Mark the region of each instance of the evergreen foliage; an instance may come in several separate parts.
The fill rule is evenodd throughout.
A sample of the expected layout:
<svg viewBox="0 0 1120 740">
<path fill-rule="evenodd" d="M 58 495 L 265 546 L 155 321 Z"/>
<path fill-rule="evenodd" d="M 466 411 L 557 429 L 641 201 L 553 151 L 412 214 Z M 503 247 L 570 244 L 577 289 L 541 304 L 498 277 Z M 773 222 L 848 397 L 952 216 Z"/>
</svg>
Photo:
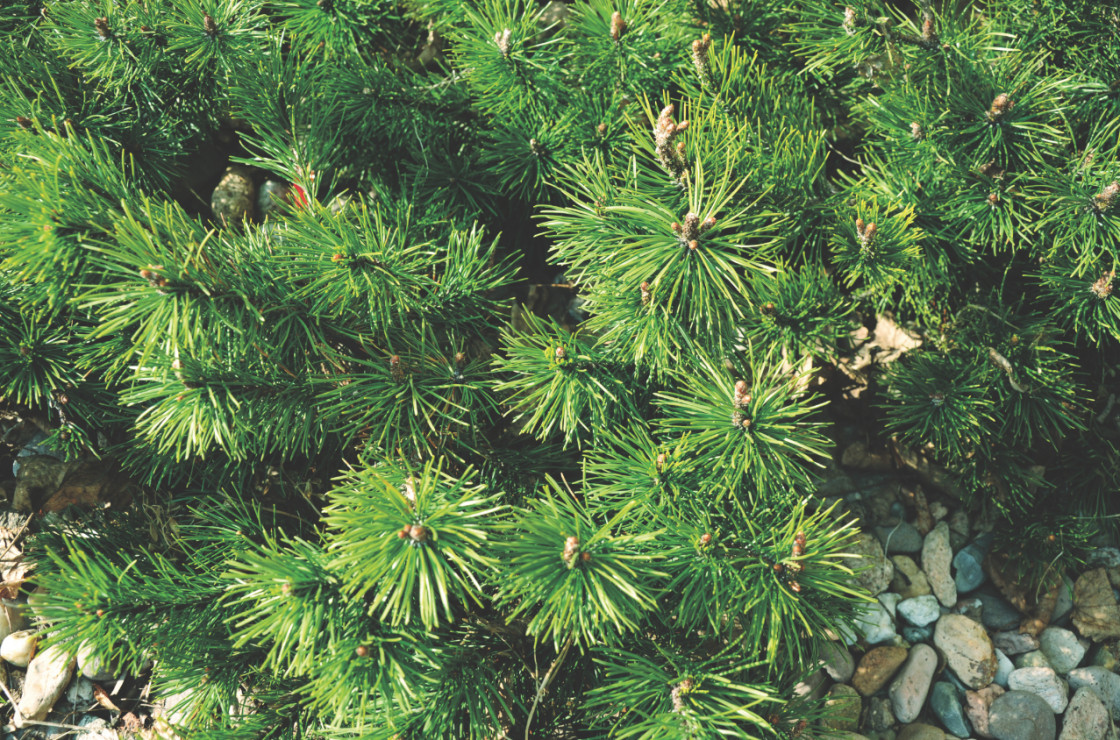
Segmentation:
<svg viewBox="0 0 1120 740">
<path fill-rule="evenodd" d="M 830 634 L 842 633 L 864 600 L 843 557 L 857 531 L 812 494 L 832 451 L 828 423 L 855 333 L 886 315 L 921 337 L 921 345 L 867 378 L 866 396 L 888 432 L 954 474 L 965 500 L 1019 535 L 1046 542 L 1021 554 L 1025 570 L 1083 557 L 1087 542 L 1117 514 L 1117 274 L 1120 246 L 1120 14 L 1106 2 L 826 0 L 581 0 L 543 5 L 531 0 L 19 0 L 0 10 L 0 401 L 51 428 L 56 448 L 119 460 L 151 505 L 43 521 L 31 544 L 52 641 L 88 644 L 130 671 L 152 668 L 156 692 L 175 699 L 177 731 L 194 738 L 808 737 L 823 708 L 794 694 Z M 208 200 L 228 164 L 282 187 L 245 218 L 225 218 Z"/>
</svg>

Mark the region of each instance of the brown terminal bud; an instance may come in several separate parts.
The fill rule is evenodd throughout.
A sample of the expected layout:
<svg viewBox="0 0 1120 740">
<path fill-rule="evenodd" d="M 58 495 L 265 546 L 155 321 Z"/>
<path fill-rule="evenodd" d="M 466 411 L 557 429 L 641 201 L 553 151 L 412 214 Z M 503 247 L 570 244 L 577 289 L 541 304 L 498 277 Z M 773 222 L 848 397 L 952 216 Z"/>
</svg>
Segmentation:
<svg viewBox="0 0 1120 740">
<path fill-rule="evenodd" d="M 1111 210 L 1120 196 L 1120 182 L 1115 181 L 1103 188 L 1101 192 L 1093 198 L 1093 207 L 1099 213 L 1103 213 Z"/>
<path fill-rule="evenodd" d="M 467 358 L 464 352 L 457 352 L 454 357 L 454 362 L 459 365 L 465 363 Z"/>
<path fill-rule="evenodd" d="M 607 125 L 604 123 L 600 123 L 597 127 L 597 131 L 600 136 L 605 136 L 607 132 Z"/>
<path fill-rule="evenodd" d="M 105 613 L 103 609 L 97 609 L 95 613 L 98 618 L 103 617 Z"/>
<path fill-rule="evenodd" d="M 613 12 L 611 17 L 610 32 L 612 39 L 616 42 L 618 42 L 621 36 L 625 31 L 627 27 L 626 23 L 619 12 Z"/>
<path fill-rule="evenodd" d="M 789 585 L 791 589 L 796 593 L 800 593 L 802 589 L 800 585 L 797 581 L 791 581 Z"/>
<path fill-rule="evenodd" d="M 701 545 L 707 547 L 712 541 L 712 535 L 709 533 L 705 533 L 701 536 L 700 541 Z"/>
<path fill-rule="evenodd" d="M 564 360 L 566 356 L 566 350 L 561 346 L 555 349 L 554 355 L 556 360 L 559 361 Z"/>
<path fill-rule="evenodd" d="M 564 548 L 561 556 L 563 561 L 569 569 L 575 564 L 577 555 L 579 551 L 579 538 L 573 535 L 566 538 Z"/>
<path fill-rule="evenodd" d="M 401 360 L 399 355 L 392 355 L 389 362 L 391 375 L 392 379 L 396 382 L 403 380 L 403 374 L 404 376 Z"/>
<path fill-rule="evenodd" d="M 987 115 L 989 122 L 996 122 L 1013 109 L 1014 103 L 1010 98 L 1007 93 L 1001 93 L 994 98 Z"/>
<path fill-rule="evenodd" d="M 693 239 L 688 242 L 688 248 L 693 251 L 697 250 L 699 245 L 697 240 Z"/>
<path fill-rule="evenodd" d="M 919 141 L 925 138 L 925 133 L 920 123 L 915 121 L 910 123 L 911 136 L 912 140 Z"/>
<path fill-rule="evenodd" d="M 651 299 L 651 295 L 650 286 L 648 281 L 643 281 L 640 286 L 641 296 L 641 301 L 642 305 L 647 305 Z"/>
<path fill-rule="evenodd" d="M 776 312 L 776 305 L 772 302 L 763 303 L 760 309 L 764 315 L 771 316 Z"/>
<path fill-rule="evenodd" d="M 1096 297 L 1103 300 L 1111 295 L 1113 288 L 1112 283 L 1115 273 L 1113 269 L 1102 274 L 1100 278 L 1092 284 L 1091 291 Z"/>
<path fill-rule="evenodd" d="M 658 454 L 655 465 L 657 472 L 662 472 L 667 461 L 667 453 L 662 452 Z"/>
<path fill-rule="evenodd" d="M 580 558 L 582 562 L 588 562 L 591 558 L 591 554 L 585 551 L 580 553 Z"/>
<path fill-rule="evenodd" d="M 16 121 L 22 128 L 27 129 L 33 129 L 33 122 L 28 118 L 24 116 L 17 116 Z"/>
<path fill-rule="evenodd" d="M 369 652 L 369 648 L 363 645 L 362 646 L 358 646 L 355 650 L 356 655 L 363 658 L 368 656 Z"/>
<path fill-rule="evenodd" d="M 413 542 L 422 543 L 428 539 L 429 534 L 427 529 L 421 525 L 415 525 L 411 528 L 410 536 Z"/>
<path fill-rule="evenodd" d="M 994 207 L 1000 203 L 1001 199 L 999 193 L 995 192 L 990 193 L 987 199 L 990 205 Z"/>
<path fill-rule="evenodd" d="M 204 12 L 203 19 L 203 26 L 205 33 L 211 36 L 216 36 L 219 30 L 214 18 L 209 14 Z"/>
<path fill-rule="evenodd" d="M 399 539 L 403 539 L 409 536 L 407 531 L 404 529 L 402 529 L 397 532 L 397 536 Z"/>
<path fill-rule="evenodd" d="M 676 222 L 672 222 L 670 225 L 671 230 L 676 234 L 680 236 L 683 232 L 683 229 L 680 223 Z"/>
<path fill-rule="evenodd" d="M 775 563 L 773 566 L 773 571 L 778 574 L 780 574 L 784 571 L 784 567 L 782 563 Z"/>
<path fill-rule="evenodd" d="M 102 40 L 107 40 L 113 35 L 109 27 L 107 17 L 97 17 L 94 21 L 94 25 L 95 29 Z"/>
</svg>

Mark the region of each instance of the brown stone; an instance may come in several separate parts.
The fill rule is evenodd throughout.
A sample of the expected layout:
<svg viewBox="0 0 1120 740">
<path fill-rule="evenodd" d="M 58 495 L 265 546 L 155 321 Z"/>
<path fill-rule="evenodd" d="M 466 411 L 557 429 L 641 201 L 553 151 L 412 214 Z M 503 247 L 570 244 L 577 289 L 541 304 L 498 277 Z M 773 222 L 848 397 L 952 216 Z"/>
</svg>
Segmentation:
<svg viewBox="0 0 1120 740">
<path fill-rule="evenodd" d="M 903 727 L 897 736 L 897 740 L 945 740 L 946 736 L 941 729 L 934 726 L 922 723 L 915 723 Z"/>
<path fill-rule="evenodd" d="M 917 565 L 911 557 L 904 555 L 895 555 L 890 558 L 894 566 L 894 573 L 890 586 L 891 591 L 900 595 L 903 600 L 932 593 L 931 588 L 926 575 Z"/>
<path fill-rule="evenodd" d="M 908 649 L 897 646 L 884 646 L 874 648 L 864 655 L 860 661 L 850 684 L 862 695 L 866 697 L 874 694 L 882 688 L 891 678 L 905 661 L 908 655 Z"/>
<path fill-rule="evenodd" d="M 996 673 L 998 664 L 993 643 L 982 625 L 962 615 L 956 614 L 948 614 L 941 617 L 936 624 L 933 641 L 935 645 L 945 656 L 948 666 L 959 679 L 968 687 L 974 689 L 982 688 L 991 683 Z"/>
<path fill-rule="evenodd" d="M 1077 579 L 1074 588 L 1072 620 L 1074 625 L 1083 636 L 1096 641 L 1120 637 L 1120 611 L 1105 569 L 1101 568 L 1086 572 Z"/>
<path fill-rule="evenodd" d="M 965 695 L 965 711 L 976 735 L 985 738 L 992 738 L 988 726 L 988 719 L 989 709 L 993 701 L 1005 692 L 1004 688 L 997 684 L 993 684 L 978 690 L 966 690 Z"/>
<path fill-rule="evenodd" d="M 27 512 L 33 511 L 57 491 L 70 469 L 69 464 L 51 456 L 41 455 L 34 455 L 20 459 L 20 468 L 14 493 L 12 505 L 16 511 Z"/>
</svg>

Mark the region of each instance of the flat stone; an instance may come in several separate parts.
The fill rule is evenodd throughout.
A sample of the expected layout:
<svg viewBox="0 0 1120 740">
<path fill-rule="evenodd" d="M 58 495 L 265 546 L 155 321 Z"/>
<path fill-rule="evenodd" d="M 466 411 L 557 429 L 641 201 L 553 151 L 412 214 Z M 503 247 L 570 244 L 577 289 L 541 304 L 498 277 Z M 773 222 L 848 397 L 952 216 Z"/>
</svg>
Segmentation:
<svg viewBox="0 0 1120 740">
<path fill-rule="evenodd" d="M 1010 658 L 997 648 L 995 651 L 997 660 L 997 670 L 993 682 L 998 684 L 1004 688 L 1007 688 L 1008 678 L 1010 674 L 1016 667 Z"/>
<path fill-rule="evenodd" d="M 863 696 L 869 696 L 875 693 L 885 685 L 906 660 L 909 652 L 906 648 L 893 646 L 883 646 L 874 648 L 866 653 L 860 661 L 851 682 L 853 687 Z"/>
<path fill-rule="evenodd" d="M 825 704 L 826 713 L 821 720 L 822 727 L 827 730 L 848 731 L 855 731 L 859 725 L 859 721 L 862 710 L 862 700 L 856 690 L 850 686 L 843 684 L 835 684 L 830 689 Z"/>
<path fill-rule="evenodd" d="M 928 579 L 933 593 L 944 606 L 951 607 L 957 602 L 957 589 L 950 572 L 952 557 L 948 525 L 942 520 L 926 535 L 921 554 L 922 568 Z"/>
<path fill-rule="evenodd" d="M 938 599 L 932 595 L 925 595 L 903 600 L 898 605 L 898 613 L 911 624 L 918 627 L 924 627 L 936 621 L 942 615 Z"/>
<path fill-rule="evenodd" d="M 965 712 L 976 735 L 985 738 L 992 738 L 988 725 L 989 708 L 993 701 L 1004 693 L 1005 689 L 1001 685 L 993 684 L 979 690 L 969 690 L 965 692 Z"/>
<path fill-rule="evenodd" d="M 1040 649 L 1047 658 L 1052 668 L 1059 674 L 1065 674 L 1079 665 L 1086 654 L 1089 644 L 1077 638 L 1072 631 L 1059 627 L 1052 626 L 1045 629 L 1039 637 Z"/>
<path fill-rule="evenodd" d="M 982 622 L 988 629 L 995 631 L 1003 631 L 1017 628 L 1023 616 L 1008 601 L 997 595 L 980 591 L 974 596 L 983 603 Z"/>
<path fill-rule="evenodd" d="M 846 558 L 844 564 L 856 572 L 856 583 L 865 588 L 873 595 L 877 595 L 888 589 L 893 573 L 893 565 L 886 557 L 880 544 L 874 536 L 867 532 L 862 532 L 857 540 L 846 549 L 857 557 Z"/>
<path fill-rule="evenodd" d="M 875 528 L 875 534 L 887 554 L 908 554 L 920 552 L 923 545 L 923 538 L 914 526 L 906 522 L 901 522 L 894 526 L 880 526 Z"/>
<path fill-rule="evenodd" d="M 1051 618 L 1052 622 L 1064 621 L 1067 616 L 1071 613 L 1073 604 L 1073 596 L 1075 584 L 1068 576 L 1064 575 L 1062 577 L 1063 582 L 1059 589 L 1053 614 Z"/>
<path fill-rule="evenodd" d="M 897 740 L 945 740 L 945 733 L 940 729 L 934 726 L 922 723 L 915 723 L 902 728 L 897 736 Z"/>
<path fill-rule="evenodd" d="M 904 626 L 902 628 L 901 635 L 904 640 L 911 645 L 920 642 L 927 642 L 931 640 L 933 635 L 933 626 L 928 626 L 922 627 Z"/>
<path fill-rule="evenodd" d="M 804 680 L 794 686 L 793 691 L 795 698 L 806 700 L 815 700 L 821 698 L 824 694 L 826 685 L 828 680 L 823 670 L 817 670 L 812 673 Z"/>
<path fill-rule="evenodd" d="M 895 593 L 887 592 L 877 595 L 877 600 L 886 608 L 893 618 L 897 618 L 897 605 L 901 600 L 901 596 Z"/>
<path fill-rule="evenodd" d="M 1120 647 L 1114 643 L 1099 643 L 1093 651 L 1090 657 L 1089 665 L 1099 666 L 1103 667 L 1107 670 L 1114 672 L 1120 671 Z"/>
<path fill-rule="evenodd" d="M 76 661 L 61 645 L 52 645 L 36 655 L 30 662 L 18 706 L 19 711 L 16 717 L 16 726 L 23 726 L 21 720 L 43 720 L 65 689 L 74 672 Z"/>
<path fill-rule="evenodd" d="M 958 737 L 967 737 L 971 731 L 963 710 L 957 688 L 950 683 L 943 681 L 938 681 L 933 687 L 930 696 L 930 707 L 947 731 Z"/>
<path fill-rule="evenodd" d="M 891 709 L 891 704 L 889 699 L 880 697 L 872 697 L 868 699 L 868 716 L 867 723 L 871 730 L 877 732 L 881 732 L 889 729 L 893 727 L 896 721 L 893 713 Z"/>
<path fill-rule="evenodd" d="M 927 577 L 916 564 L 913 559 L 905 555 L 897 555 L 890 557 L 895 570 L 890 587 L 893 592 L 897 593 L 904 599 L 930 594 L 931 590 Z"/>
<path fill-rule="evenodd" d="M 966 598 L 958 601 L 951 611 L 956 614 L 961 614 L 977 622 L 982 624 L 982 618 L 983 604 L 979 599 L 973 598 Z"/>
<path fill-rule="evenodd" d="M 1108 710 L 1094 689 L 1088 686 L 1084 686 L 1075 692 L 1067 708 L 1063 718 L 1063 728 L 1058 740 L 1105 740 L 1109 732 L 1111 722 Z"/>
<path fill-rule="evenodd" d="M 1017 669 L 1032 667 L 1052 668 L 1049 661 L 1041 650 L 1036 650 L 1017 655 L 1012 661 Z"/>
<path fill-rule="evenodd" d="M 1002 651 L 1008 656 L 1020 654 L 1038 650 L 1040 646 L 1039 640 L 1035 637 L 1025 633 L 1005 631 L 993 634 L 991 638 L 994 646 Z"/>
<path fill-rule="evenodd" d="M 947 521 L 950 529 L 950 541 L 954 551 L 960 549 L 968 539 L 970 531 L 970 524 L 967 512 L 963 508 L 958 508 L 951 513 Z"/>
<path fill-rule="evenodd" d="M 997 740 L 1056 740 L 1056 726 L 1055 717 L 1049 705 L 1040 697 L 1032 693 L 1021 691 L 1008 691 L 993 701 L 989 710 L 988 727 L 991 736 Z"/>
<path fill-rule="evenodd" d="M 892 710 L 898 721 L 905 724 L 910 723 L 917 719 L 926 700 L 938 661 L 937 652 L 930 646 L 920 643 L 911 649 L 907 660 L 889 688 Z"/>
<path fill-rule="evenodd" d="M 953 558 L 953 566 L 955 570 L 954 580 L 958 593 L 966 593 L 978 588 L 986 579 L 982 564 L 992 539 L 991 535 L 987 535 L 961 549 Z"/>
<path fill-rule="evenodd" d="M 1068 685 L 1057 674 L 1053 669 L 1040 667 L 1019 668 L 1009 675 L 1009 688 L 1013 691 L 1026 691 L 1040 696 L 1050 707 L 1055 714 L 1059 714 L 1064 711 L 1068 703 Z"/>
<path fill-rule="evenodd" d="M 1072 669 L 1069 673 L 1068 677 L 1070 688 L 1075 691 L 1087 686 L 1095 690 L 1113 714 L 1120 714 L 1120 676 L 1098 666 L 1089 666 Z"/>
<path fill-rule="evenodd" d="M 934 635 L 934 643 L 944 654 L 949 667 L 968 688 L 979 689 L 991 683 L 996 673 L 998 664 L 993 645 L 982 625 L 962 615 L 948 614 L 938 620 Z"/>
<path fill-rule="evenodd" d="M 1075 583 L 1073 601 L 1072 622 L 1081 635 L 1095 641 L 1120 637 L 1120 609 L 1104 569 L 1095 569 L 1082 574 Z"/>
<path fill-rule="evenodd" d="M 853 625 L 864 638 L 869 645 L 874 645 L 888 641 L 896 636 L 894 619 L 886 608 L 880 602 L 875 602 L 862 607 L 858 612 Z"/>
<path fill-rule="evenodd" d="M 846 683 L 851 679 L 855 669 L 855 662 L 849 650 L 842 644 L 836 641 L 829 641 L 823 646 L 821 656 L 822 663 L 821 667 L 830 678 L 838 683 Z"/>
</svg>

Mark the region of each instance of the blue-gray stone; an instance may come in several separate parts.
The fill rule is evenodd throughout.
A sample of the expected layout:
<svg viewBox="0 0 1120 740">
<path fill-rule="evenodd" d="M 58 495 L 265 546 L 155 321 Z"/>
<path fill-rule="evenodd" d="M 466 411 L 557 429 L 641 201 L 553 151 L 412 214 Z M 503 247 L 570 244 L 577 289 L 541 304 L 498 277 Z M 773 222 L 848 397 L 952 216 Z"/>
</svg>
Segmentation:
<svg viewBox="0 0 1120 740">
<path fill-rule="evenodd" d="M 47 435 L 40 431 L 35 434 L 31 439 L 19 452 L 12 466 L 13 476 L 18 477 L 19 470 L 21 466 L 20 459 L 31 456 L 42 455 L 53 457 L 62 460 L 63 456 L 53 449 L 45 446 L 42 443 L 49 439 Z"/>
<path fill-rule="evenodd" d="M 958 737 L 970 737 L 971 728 L 965 716 L 956 687 L 946 681 L 939 681 L 932 687 L 930 698 L 930 707 L 944 727 L 952 734 Z"/>
<path fill-rule="evenodd" d="M 979 599 L 983 605 L 981 620 L 985 627 L 993 631 L 1005 631 L 1017 628 L 1024 617 L 1019 611 L 1002 597 L 984 591 L 976 592 L 975 597 Z"/>
<path fill-rule="evenodd" d="M 879 526 L 875 528 L 875 533 L 887 554 L 910 554 L 920 552 L 922 548 L 923 539 L 914 526 L 904 521 L 894 526 Z"/>
<path fill-rule="evenodd" d="M 954 580 L 959 594 L 971 591 L 978 587 L 985 581 L 986 577 L 982 567 L 983 560 L 990 546 L 991 538 L 985 535 L 960 550 L 953 559 L 953 564 L 955 572 Z"/>
<path fill-rule="evenodd" d="M 902 637 L 908 642 L 912 644 L 923 642 L 927 642 L 932 639 L 933 633 L 933 626 L 928 626 L 922 627 L 906 626 L 902 628 Z"/>
<path fill-rule="evenodd" d="M 940 605 L 936 597 L 932 595 L 923 595 L 900 601 L 897 607 L 898 613 L 911 624 L 918 627 L 924 627 L 933 623 L 941 616 Z"/>
</svg>

